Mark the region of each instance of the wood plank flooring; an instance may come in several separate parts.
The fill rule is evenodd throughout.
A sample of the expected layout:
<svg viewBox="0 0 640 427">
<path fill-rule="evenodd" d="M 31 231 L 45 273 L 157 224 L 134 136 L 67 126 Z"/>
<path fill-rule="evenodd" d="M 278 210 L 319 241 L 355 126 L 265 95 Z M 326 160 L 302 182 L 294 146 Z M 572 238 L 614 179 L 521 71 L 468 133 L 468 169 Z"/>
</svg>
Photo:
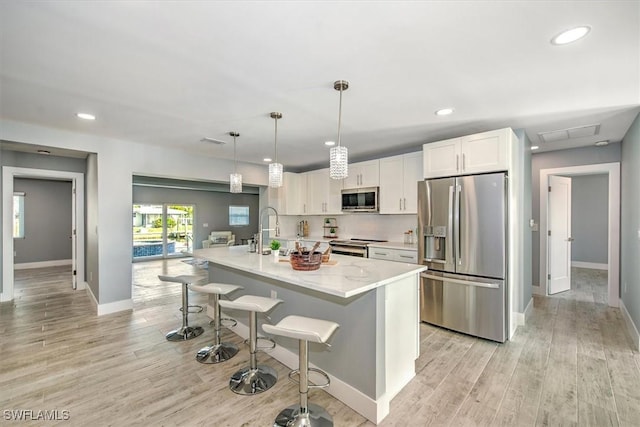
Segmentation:
<svg viewBox="0 0 640 427">
<path fill-rule="evenodd" d="M 21 425 L 5 418 L 5 410 L 68 410 L 70 419 L 43 423 L 39 425 L 118 426 L 128 425 L 199 426 L 270 426 L 279 410 L 297 401 L 297 387 L 286 380 L 287 369 L 264 352 L 259 354 L 258 361 L 276 368 L 280 379 L 273 389 L 253 397 L 238 396 L 227 389 L 228 377 L 247 362 L 247 349 L 231 331 L 225 331 L 222 338 L 239 344 L 241 352 L 227 363 L 206 366 L 195 362 L 195 352 L 214 338 L 205 314 L 191 314 L 190 323 L 205 326 L 205 334 L 185 343 L 166 342 L 164 334 L 180 325 L 180 285 L 159 282 L 157 274 L 194 274 L 206 279 L 206 271 L 175 259 L 133 264 L 133 311 L 97 317 L 85 291 L 71 291 L 69 268 L 59 267 L 16 271 L 15 302 L 0 304 L 0 404 L 2 425 Z M 640 356 L 634 352 L 619 311 L 603 304 L 606 299 L 606 273 L 575 268 L 572 290 L 552 298 L 535 297 L 532 314 L 526 326 L 520 328 L 512 340 L 503 345 L 421 324 L 421 357 L 416 361 L 417 375 L 391 403 L 391 412 L 381 426 L 558 426 L 640 426 Z M 310 400 L 329 409 L 337 426 L 370 426 L 374 425 L 323 391 L 312 390 Z M 191 303 L 207 303 L 204 296 L 191 293 Z"/>
</svg>

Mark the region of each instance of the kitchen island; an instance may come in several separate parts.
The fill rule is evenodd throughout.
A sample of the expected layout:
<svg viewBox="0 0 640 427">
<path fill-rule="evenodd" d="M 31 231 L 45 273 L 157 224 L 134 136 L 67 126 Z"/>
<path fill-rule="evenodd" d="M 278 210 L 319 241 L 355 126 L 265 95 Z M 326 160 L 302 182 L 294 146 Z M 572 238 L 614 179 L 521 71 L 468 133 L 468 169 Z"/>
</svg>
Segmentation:
<svg viewBox="0 0 640 427">
<path fill-rule="evenodd" d="M 286 262 L 280 262 L 272 256 L 248 252 L 248 245 L 196 250 L 193 257 L 209 260 L 209 281 L 241 285 L 245 288 L 234 293 L 232 299 L 244 294 L 276 297 L 284 301 L 269 313 L 270 322 L 275 324 L 285 316 L 293 314 L 335 321 L 341 325 L 330 342 L 330 347 L 317 344 L 310 344 L 310 363 L 329 374 L 331 382 L 328 392 L 373 422 L 378 423 L 388 414 L 390 401 L 415 375 L 415 360 L 419 354 L 419 274 L 426 266 L 337 255 L 331 255 L 335 265 L 323 265 L 316 271 L 296 271 Z M 278 337 L 277 346 L 270 355 L 292 369 L 298 365 L 297 342 L 286 338 Z M 238 320 L 238 326 L 232 330 L 244 338 L 248 338 L 248 318 L 244 312 L 234 311 L 231 315 Z"/>
</svg>

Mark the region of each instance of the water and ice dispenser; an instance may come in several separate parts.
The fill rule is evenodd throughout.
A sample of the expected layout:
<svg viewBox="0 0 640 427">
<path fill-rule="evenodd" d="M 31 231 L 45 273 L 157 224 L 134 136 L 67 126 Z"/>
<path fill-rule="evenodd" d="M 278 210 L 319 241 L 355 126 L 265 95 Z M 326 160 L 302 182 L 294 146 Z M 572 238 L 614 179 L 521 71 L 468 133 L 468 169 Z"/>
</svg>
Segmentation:
<svg viewBox="0 0 640 427">
<path fill-rule="evenodd" d="M 445 251 L 446 245 L 446 234 L 447 226 L 423 226 L 423 234 L 425 252 L 424 258 L 428 260 L 439 260 L 443 262 L 446 260 L 446 255 Z"/>
</svg>

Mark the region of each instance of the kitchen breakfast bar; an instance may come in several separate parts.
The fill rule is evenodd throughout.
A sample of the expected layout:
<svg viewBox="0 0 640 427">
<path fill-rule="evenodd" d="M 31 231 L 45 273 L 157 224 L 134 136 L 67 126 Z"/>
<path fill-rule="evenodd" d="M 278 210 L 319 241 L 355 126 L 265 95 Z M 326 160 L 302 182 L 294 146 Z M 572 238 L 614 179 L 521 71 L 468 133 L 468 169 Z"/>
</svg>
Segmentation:
<svg viewBox="0 0 640 427">
<path fill-rule="evenodd" d="M 334 321 L 341 325 L 327 345 L 311 344 L 309 348 L 309 364 L 325 371 L 332 380 L 328 392 L 373 422 L 378 423 L 388 414 L 390 401 L 415 375 L 415 361 L 419 354 L 419 274 L 426 266 L 338 255 L 331 255 L 331 264 L 324 264 L 316 271 L 296 271 L 290 264 L 272 256 L 248 252 L 248 245 L 195 250 L 194 257 L 209 261 L 209 281 L 234 284 L 244 287 L 232 295 L 231 300 L 243 295 L 275 297 L 284 301 L 269 312 L 269 320 L 260 319 L 261 324 L 265 321 L 275 324 L 287 315 L 298 315 Z M 297 341 L 277 336 L 277 347 L 268 354 L 294 370 L 298 367 Z M 244 338 L 249 336 L 248 317 L 244 311 L 234 311 L 230 314 L 239 322 L 233 331 Z"/>
</svg>

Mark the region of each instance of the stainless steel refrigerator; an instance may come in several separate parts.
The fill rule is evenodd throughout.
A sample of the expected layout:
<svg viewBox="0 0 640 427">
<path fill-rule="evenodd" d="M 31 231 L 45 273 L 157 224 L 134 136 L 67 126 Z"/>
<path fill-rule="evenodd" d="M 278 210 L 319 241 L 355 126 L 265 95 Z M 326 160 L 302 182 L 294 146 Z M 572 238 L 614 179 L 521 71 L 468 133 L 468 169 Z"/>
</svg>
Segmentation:
<svg viewBox="0 0 640 427">
<path fill-rule="evenodd" d="M 504 343 L 507 337 L 508 314 L 507 305 L 507 207 L 507 177 L 504 172 L 460 177 L 431 179 L 418 183 L 418 255 L 421 263 L 428 266 L 428 270 L 421 274 L 421 321 L 472 335 Z"/>
</svg>

